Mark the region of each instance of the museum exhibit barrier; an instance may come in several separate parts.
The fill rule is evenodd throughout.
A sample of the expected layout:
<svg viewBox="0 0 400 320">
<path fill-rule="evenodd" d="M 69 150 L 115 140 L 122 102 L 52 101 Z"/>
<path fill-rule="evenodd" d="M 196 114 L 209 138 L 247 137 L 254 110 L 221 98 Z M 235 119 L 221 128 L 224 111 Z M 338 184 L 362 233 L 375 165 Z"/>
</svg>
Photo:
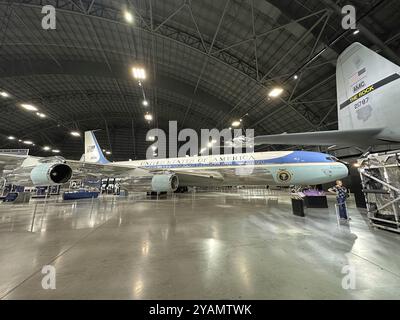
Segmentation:
<svg viewBox="0 0 400 320">
<path fill-rule="evenodd" d="M 7 203 L 20 204 L 25 203 L 29 203 L 31 196 L 32 195 L 28 192 L 10 192 L 4 197 L 3 201 Z"/>
<path fill-rule="evenodd" d="M 328 204 L 326 195 L 324 191 L 322 191 L 314 189 L 309 189 L 301 191 L 304 195 L 304 200 L 306 207 L 311 208 L 328 208 Z"/>
<path fill-rule="evenodd" d="M 361 179 L 363 191 L 367 206 L 368 218 L 371 225 L 378 228 L 400 232 L 400 155 L 400 151 L 391 151 L 393 152 L 371 154 L 364 158 L 358 160 L 359 171 Z"/>
<path fill-rule="evenodd" d="M 302 197 L 300 196 L 293 196 L 291 197 L 292 211 L 295 216 L 305 217 L 304 208 L 304 201 Z"/>
<path fill-rule="evenodd" d="M 99 194 L 99 192 L 94 192 L 82 190 L 78 190 L 80 191 L 66 192 L 64 192 L 63 196 L 63 200 L 74 200 L 85 199 L 98 198 Z"/>
</svg>

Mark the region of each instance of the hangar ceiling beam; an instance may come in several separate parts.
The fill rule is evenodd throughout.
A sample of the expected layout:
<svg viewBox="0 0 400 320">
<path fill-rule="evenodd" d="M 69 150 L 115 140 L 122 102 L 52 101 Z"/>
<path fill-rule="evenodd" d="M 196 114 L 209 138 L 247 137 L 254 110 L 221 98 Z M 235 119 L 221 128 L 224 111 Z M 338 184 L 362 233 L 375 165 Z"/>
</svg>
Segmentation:
<svg viewBox="0 0 400 320">
<path fill-rule="evenodd" d="M 194 89 L 193 92 L 191 100 L 186 110 L 181 127 L 184 127 L 184 123 L 186 119 L 187 115 L 190 110 L 192 106 L 193 100 L 196 95 L 198 88 L 199 85 L 206 67 L 207 67 L 211 53 L 213 48 L 223 20 L 229 4 L 230 0 L 226 0 L 226 2 L 223 10 L 221 15 L 215 32 L 212 41 L 208 50 L 207 51 L 207 56 L 204 58 L 202 68 L 199 75 Z"/>
<path fill-rule="evenodd" d="M 335 78 L 336 74 L 335 72 L 324 79 L 321 80 L 313 84 L 307 89 L 302 92 L 295 97 L 290 100 L 291 105 L 292 104 L 302 98 L 306 96 L 312 92 L 317 88 Z M 302 103 L 303 103 L 303 101 L 299 102 Z"/>
<path fill-rule="evenodd" d="M 156 31 L 151 28 L 151 23 L 147 22 L 145 18 L 141 16 L 140 24 L 130 26 L 131 28 L 144 31 L 148 33 L 153 34 L 158 37 L 179 43 L 179 44 L 203 54 L 207 54 L 204 44 L 206 43 L 204 39 L 200 39 L 197 34 L 195 34 L 175 28 L 165 23 Z M 126 23 L 121 21 L 121 11 L 114 8 L 108 7 L 100 3 L 95 2 L 91 11 L 86 14 L 81 11 L 76 9 L 74 5 L 66 0 L 58 0 L 54 5 L 58 10 L 60 12 L 79 15 L 84 15 L 92 18 L 96 18 L 108 22 L 122 25 L 126 25 Z M 255 67 L 240 58 L 235 56 L 231 53 L 224 52 L 217 56 L 212 55 L 213 59 L 230 67 L 233 68 L 245 76 L 250 77 L 254 80 L 256 80 L 256 75 Z M 36 8 L 42 7 L 41 0 L 32 0 L 28 3 L 23 0 L 20 0 L 13 2 L 13 6 L 18 6 Z M 129 8 L 134 10 L 137 15 L 139 11 L 132 4 Z M 8 2 L 1 0 L 0 5 L 7 5 Z M 209 42 L 206 46 L 210 46 Z M 153 20 L 152 16 L 150 20 Z M 188 6 L 187 2 L 185 5 Z"/>
<path fill-rule="evenodd" d="M 261 81 L 267 80 L 270 74 L 274 71 L 276 67 L 280 65 L 290 54 L 299 44 L 304 42 L 305 40 L 320 23 L 326 19 L 330 17 L 329 16 L 326 12 L 299 38 L 296 42 L 295 42 L 289 50 L 285 52 L 279 60 L 264 74 L 260 81 L 263 82 Z M 322 32 L 323 31 L 325 27 L 325 23 L 322 28 Z M 319 40 L 319 37 L 316 39 Z"/>
<path fill-rule="evenodd" d="M 320 121 L 319 117 L 313 112 L 304 104 L 300 105 L 303 110 L 299 109 L 299 106 L 295 108 L 291 103 L 293 101 L 298 101 L 303 96 L 307 94 L 321 84 L 319 81 L 318 85 L 313 86 L 309 89 L 307 89 L 296 97 L 292 99 L 293 91 L 290 96 L 288 101 L 282 98 L 279 98 L 284 105 L 278 109 L 264 117 L 251 126 L 254 128 L 259 125 L 273 114 L 275 114 L 277 110 L 281 111 L 285 106 L 289 107 L 297 113 L 315 130 L 317 125 L 314 121 Z M 326 26 L 330 15 L 329 13 L 326 13 L 321 17 L 313 24 L 311 28 L 307 30 L 294 46 L 282 57 L 272 69 L 283 60 L 285 56 L 286 56 L 302 41 L 323 21 L 324 21 L 323 25 L 310 52 L 309 57 L 312 56 L 317 46 L 323 32 Z M 322 82 L 323 83 L 329 80 L 330 77 Z M 271 70 L 265 74 L 268 76 L 268 75 Z M 298 83 L 296 83 L 295 88 L 297 87 Z"/>
<path fill-rule="evenodd" d="M 308 61 L 312 56 L 313 56 L 320 41 L 322 35 L 326 27 L 330 17 L 330 13 L 326 13 L 326 18 L 322 27 L 310 52 L 307 58 Z M 299 72 L 301 73 L 298 76 L 298 80 L 295 85 L 288 99 L 289 102 L 291 102 L 297 88 L 300 83 L 303 76 L 303 72 Z"/>
<path fill-rule="evenodd" d="M 111 119 L 115 119 L 120 120 L 119 123 L 121 124 L 123 120 L 126 120 L 126 128 L 130 129 L 132 119 L 127 118 L 125 113 L 118 113 L 114 112 L 99 114 L 95 114 L 86 112 L 77 115 L 77 120 L 74 120 L 81 125 L 85 126 L 85 123 L 92 122 L 96 122 L 97 127 L 104 123 L 104 119 L 107 118 L 109 122 Z M 58 129 L 56 130 L 59 131 L 60 124 L 53 124 L 39 128 L 37 126 L 22 130 L 14 135 L 21 139 L 27 138 L 31 138 L 54 129 Z M 137 136 L 136 132 L 142 132 L 139 130 L 143 130 L 143 132 L 147 132 L 149 128 L 144 123 L 136 125 L 136 129 L 134 132 L 134 136 Z M 71 127 L 75 121 L 67 118 L 61 125 L 65 128 Z M 2 135 L 6 138 L 10 135 L 10 132 L 6 132 L 0 128 L 0 135 Z M 164 118 L 161 114 L 161 119 L 162 123 L 167 123 L 168 119 Z M 168 125 L 159 128 L 168 131 Z M 1 147 L 9 143 L 5 138 L 6 143 L 0 146 Z M 64 133 L 69 135 L 69 130 Z M 61 139 L 65 139 L 65 135 Z M 105 129 L 105 126 L 101 126 Z"/>
<path fill-rule="evenodd" d="M 330 80 L 336 75 L 334 74 L 314 84 L 308 89 L 291 100 L 290 104 L 291 106 L 296 105 L 303 106 L 309 102 L 307 101 L 303 101 L 295 102 L 298 100 L 302 97 L 316 89 L 319 86 L 324 84 Z M 276 109 L 272 112 L 271 112 L 264 116 L 256 122 L 250 126 L 254 128 L 259 125 L 263 122 L 270 117 L 283 110 L 286 106 L 287 105 L 282 105 Z M 312 130 L 313 129 L 317 129 L 317 124 L 313 124 Z M 313 100 L 310 101 L 313 102 Z M 321 121 L 320 118 L 319 121 Z"/>
<path fill-rule="evenodd" d="M 70 130 L 74 122 L 81 123 L 89 119 L 100 119 L 102 122 L 105 119 L 111 120 L 112 119 L 117 120 L 122 119 L 131 121 L 132 118 L 135 120 L 140 119 L 135 123 L 139 126 L 142 121 L 142 113 L 135 113 L 131 118 L 124 112 L 116 112 L 114 111 L 105 113 L 103 112 L 98 112 L 98 108 L 95 107 L 97 102 L 102 102 L 106 99 L 107 102 L 119 99 L 119 94 L 116 92 L 112 93 L 109 92 L 91 93 L 90 96 L 94 102 L 93 107 L 97 112 L 90 112 L 91 108 L 90 104 L 87 111 L 74 113 L 75 117 L 74 119 L 69 117 L 69 113 L 67 113 L 65 118 L 59 118 L 56 122 L 56 124 L 52 124 L 49 128 L 56 126 L 61 126 L 68 130 Z M 42 98 L 47 102 L 56 106 L 60 103 L 64 107 L 69 104 L 73 104 L 74 99 L 85 98 L 82 94 L 73 93 L 69 94 L 65 94 L 50 96 L 46 96 Z M 203 113 L 197 110 L 191 110 L 190 125 L 193 129 L 200 128 L 206 128 L 207 123 L 211 123 L 214 119 L 208 114 Z M 170 110 L 170 112 L 176 112 L 176 110 L 184 110 L 186 106 L 168 102 L 161 99 L 160 100 L 165 110 Z M 20 132 L 33 132 L 37 129 L 37 124 L 23 127 L 21 123 Z M 20 111 L 16 107 L 10 109 L 5 116 L 10 117 Z M 162 118 L 166 121 L 169 121 L 164 117 Z M 85 112 L 89 112 L 90 116 Z"/>
<path fill-rule="evenodd" d="M 80 76 L 85 76 L 102 77 L 127 81 L 134 83 L 125 66 L 115 64 L 111 65 L 111 70 L 103 64 L 98 62 L 78 61 L 59 61 L 65 67 L 61 69 L 48 60 L 31 60 L 28 69 L 20 60 L 16 60 L 3 67 L 3 71 L 0 76 L 0 80 L 10 78 L 20 78 L 24 76 L 38 75 L 65 74 Z M 156 81 L 150 84 L 162 89 L 175 92 L 180 95 L 188 99 L 192 98 L 193 87 L 178 80 L 165 76 L 158 76 Z M 232 107 L 228 104 L 220 99 L 198 88 L 197 93 L 194 101 L 200 104 L 217 107 L 224 112 L 228 112 Z M 86 96 L 86 100 L 90 100 L 85 91 L 81 92 Z M 121 92 L 122 96 L 125 97 L 126 93 Z M 212 123 L 215 124 L 215 119 Z"/>
<path fill-rule="evenodd" d="M 146 23 L 146 19 L 142 18 L 138 24 L 130 27 L 135 29 L 139 29 L 149 33 L 155 36 L 171 40 L 177 42 L 202 54 L 208 56 L 208 52 L 204 50 L 204 39 L 200 39 L 195 31 L 194 34 L 187 31 L 183 31 L 170 26 L 166 22 L 155 32 L 153 28 Z M 121 22 L 121 10 L 115 8 L 104 6 L 104 4 L 99 2 L 90 2 L 91 10 L 84 13 L 72 3 L 64 0 L 60 0 L 55 3 L 59 11 L 71 14 L 82 15 L 103 20 L 108 22 L 126 25 L 126 23 Z M 259 90 L 266 90 L 267 88 L 257 77 L 257 71 L 255 66 L 248 63 L 242 59 L 236 57 L 230 52 L 224 50 L 217 55 L 213 54 L 211 55 L 213 59 L 234 69 L 249 78 L 257 84 Z M 313 127 L 313 121 L 309 119 L 310 111 L 305 107 L 305 111 L 291 107 L 286 101 L 282 101 L 300 115 L 308 123 Z M 41 7 L 41 0 L 32 0 L 28 3 L 22 2 L 14 2 L 12 6 Z M 304 18 L 321 15 L 327 10 L 322 10 L 308 15 Z M 264 81 L 268 80 L 268 77 L 262 76 L 262 71 L 259 69 L 259 77 Z M 136 14 L 140 11 L 131 4 L 130 9 L 134 9 Z M 154 25 L 152 14 L 150 18 L 151 25 Z M 186 6 L 190 6 L 190 2 L 185 2 Z M 0 4 L 7 4 L 4 1 L 0 1 Z M 214 47 L 218 50 L 218 46 L 214 43 Z M 208 42 L 207 46 L 211 46 Z M 292 21 L 289 24 L 296 22 Z"/>
</svg>

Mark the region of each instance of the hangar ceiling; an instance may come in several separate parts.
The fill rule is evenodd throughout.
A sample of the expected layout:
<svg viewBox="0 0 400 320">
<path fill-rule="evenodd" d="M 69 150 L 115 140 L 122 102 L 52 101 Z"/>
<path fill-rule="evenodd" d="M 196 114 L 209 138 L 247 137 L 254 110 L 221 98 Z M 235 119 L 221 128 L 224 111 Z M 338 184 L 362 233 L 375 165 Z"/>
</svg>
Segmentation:
<svg viewBox="0 0 400 320">
<path fill-rule="evenodd" d="M 335 78 L 335 62 L 338 54 L 352 42 L 359 41 L 393 60 L 399 61 L 400 37 L 399 31 L 400 3 L 395 0 L 382 1 L 282 0 L 185 0 L 63 0 L 53 1 L 31 0 L 0 1 L 0 89 L 9 93 L 11 97 L 0 100 L 0 148 L 15 148 L 19 146 L 17 141 L 7 141 L 9 135 L 34 141 L 37 145 L 30 150 L 32 154 L 45 155 L 39 146 L 50 145 L 61 150 L 63 156 L 78 159 L 83 152 L 82 140 L 69 136 L 69 130 L 103 129 L 96 134 L 102 147 L 112 151 L 112 160 L 143 158 L 148 144 L 144 138 L 148 129 L 156 127 L 166 129 L 170 120 L 177 120 L 179 128 L 227 128 L 233 120 L 243 117 L 244 128 L 255 128 L 256 135 L 264 134 L 337 129 Z M 360 33 L 356 35 L 341 29 L 340 7 L 350 2 L 357 7 Z M 131 74 L 131 66 L 141 63 L 149 76 L 143 84 L 150 106 L 146 108 L 141 103 L 141 91 Z M 42 8 L 46 3 L 56 6 L 57 30 L 45 30 L 41 28 Z M 41 119 L 21 109 L 18 103 L 34 103 L 48 118 Z M 285 90 L 281 97 L 272 100 L 268 96 L 269 89 L 280 84 Z M 155 120 L 149 124 L 142 118 L 146 110 L 151 110 Z M 135 21 L 130 24 L 124 18 L 124 10 L 132 12 Z M 270 150 L 273 146 L 263 146 L 259 150 Z"/>
</svg>

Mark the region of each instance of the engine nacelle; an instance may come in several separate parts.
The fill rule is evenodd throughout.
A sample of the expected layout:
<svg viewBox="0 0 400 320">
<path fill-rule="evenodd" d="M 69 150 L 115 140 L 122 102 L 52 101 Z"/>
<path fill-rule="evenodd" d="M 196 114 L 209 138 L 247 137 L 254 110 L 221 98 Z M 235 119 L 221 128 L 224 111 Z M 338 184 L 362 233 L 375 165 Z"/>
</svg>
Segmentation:
<svg viewBox="0 0 400 320">
<path fill-rule="evenodd" d="M 153 192 L 175 192 L 177 189 L 179 185 L 179 180 L 177 176 L 173 174 L 165 174 L 163 175 L 154 175 L 151 182 L 151 188 Z"/>
<path fill-rule="evenodd" d="M 43 163 L 38 165 L 33 168 L 30 174 L 31 182 L 32 180 L 33 185 L 38 186 L 46 186 L 62 184 L 67 183 L 71 179 L 72 175 L 72 169 L 68 165 L 60 163 Z"/>
</svg>

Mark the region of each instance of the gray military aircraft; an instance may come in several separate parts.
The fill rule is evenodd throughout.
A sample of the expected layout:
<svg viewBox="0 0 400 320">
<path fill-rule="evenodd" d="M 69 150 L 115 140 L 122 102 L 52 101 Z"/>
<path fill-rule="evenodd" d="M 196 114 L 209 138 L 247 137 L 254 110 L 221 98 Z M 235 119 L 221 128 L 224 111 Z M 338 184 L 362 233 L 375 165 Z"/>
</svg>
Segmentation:
<svg viewBox="0 0 400 320">
<path fill-rule="evenodd" d="M 340 146 L 347 147 L 354 146 L 363 147 L 400 142 L 400 110 L 398 106 L 400 99 L 400 67 L 368 48 L 357 42 L 351 45 L 338 57 L 336 75 L 338 110 L 338 130 L 297 133 L 288 133 L 258 136 L 254 137 L 254 145 L 273 144 L 286 145 L 303 145 Z"/>
</svg>

